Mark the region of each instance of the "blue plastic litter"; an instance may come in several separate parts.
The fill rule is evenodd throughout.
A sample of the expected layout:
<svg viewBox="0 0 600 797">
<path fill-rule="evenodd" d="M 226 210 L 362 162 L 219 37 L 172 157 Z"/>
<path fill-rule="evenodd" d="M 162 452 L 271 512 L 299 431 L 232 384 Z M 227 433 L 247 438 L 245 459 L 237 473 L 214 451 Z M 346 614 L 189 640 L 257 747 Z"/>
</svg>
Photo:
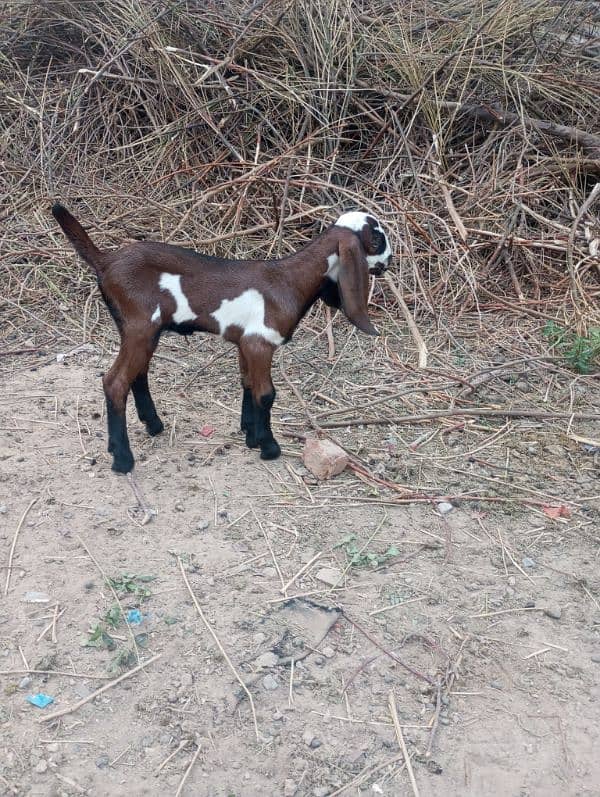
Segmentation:
<svg viewBox="0 0 600 797">
<path fill-rule="evenodd" d="M 127 613 L 127 622 L 131 625 L 137 625 L 141 624 L 143 618 L 141 612 L 137 609 L 130 609 Z"/>
<path fill-rule="evenodd" d="M 38 693 L 34 695 L 29 695 L 25 698 L 29 703 L 37 707 L 42 708 L 46 707 L 54 702 L 54 698 L 48 695 L 42 693 Z"/>
</svg>

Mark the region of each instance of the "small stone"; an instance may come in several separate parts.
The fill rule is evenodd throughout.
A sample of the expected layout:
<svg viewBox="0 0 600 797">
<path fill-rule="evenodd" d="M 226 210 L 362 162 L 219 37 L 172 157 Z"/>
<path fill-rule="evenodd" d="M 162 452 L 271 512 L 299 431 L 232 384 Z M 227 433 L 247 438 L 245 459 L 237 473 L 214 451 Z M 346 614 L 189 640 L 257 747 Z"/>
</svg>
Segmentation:
<svg viewBox="0 0 600 797">
<path fill-rule="evenodd" d="M 591 660 L 592 662 L 600 664 L 600 653 L 596 653 L 591 655 Z"/>
<path fill-rule="evenodd" d="M 73 690 L 78 697 L 84 698 L 88 697 L 92 692 L 91 688 L 83 682 L 79 682 L 73 686 Z"/>
<path fill-rule="evenodd" d="M 294 797 L 297 791 L 297 784 L 292 780 L 289 779 L 284 782 L 283 797 Z"/>
<path fill-rule="evenodd" d="M 545 608 L 543 613 L 551 619 L 560 620 L 562 615 L 562 611 L 560 607 L 554 606 L 549 606 Z"/>
<path fill-rule="evenodd" d="M 59 751 L 60 747 L 58 743 L 54 742 L 48 744 L 47 747 L 48 752 L 53 753 L 55 753 Z"/>
<path fill-rule="evenodd" d="M 253 643 L 258 646 L 259 645 L 263 644 L 266 640 L 266 635 L 262 632 L 258 632 L 254 634 L 253 639 Z"/>
<path fill-rule="evenodd" d="M 96 759 L 95 763 L 97 768 L 104 769 L 108 767 L 110 762 L 109 755 L 103 754 Z"/>
<path fill-rule="evenodd" d="M 46 593 L 37 591 L 27 591 L 22 600 L 29 603 L 47 603 L 50 601 L 50 597 Z"/>
<path fill-rule="evenodd" d="M 180 682 L 182 687 L 186 688 L 190 688 L 193 684 L 193 680 L 192 676 L 189 672 L 185 672 L 181 674 Z"/>
<path fill-rule="evenodd" d="M 321 652 L 326 658 L 331 659 L 335 654 L 335 652 L 330 646 L 323 648 Z"/>
<path fill-rule="evenodd" d="M 276 665 L 279 661 L 279 657 L 271 651 L 265 653 L 258 657 L 255 661 L 255 666 L 260 669 L 270 668 Z"/>
<path fill-rule="evenodd" d="M 210 524 L 209 521 L 205 520 L 204 520 L 197 522 L 196 529 L 198 531 L 202 531 L 207 530 Z"/>
<path fill-rule="evenodd" d="M 264 677 L 262 682 L 264 688 L 268 691 L 273 691 L 279 688 L 279 682 L 273 675 L 269 674 Z"/>
<path fill-rule="evenodd" d="M 325 663 L 326 659 L 322 656 L 316 656 L 314 660 L 315 665 L 319 666 L 323 666 Z"/>
<path fill-rule="evenodd" d="M 0 514 L 4 514 L 7 512 L 7 508 L 6 505 L 2 504 L 1 506 L 0 504 Z"/>
<path fill-rule="evenodd" d="M 515 587 L 516 583 L 516 578 L 513 576 L 509 576 L 507 582 L 509 587 Z"/>
<path fill-rule="evenodd" d="M 88 591 L 94 588 L 95 586 L 95 582 L 90 580 L 91 581 L 86 581 L 83 586 L 84 586 L 84 589 Z"/>
<path fill-rule="evenodd" d="M 186 508 L 184 503 L 182 502 L 176 502 L 174 507 L 175 511 L 183 513 L 183 511 L 184 513 Z"/>
<path fill-rule="evenodd" d="M 44 759 L 40 759 L 36 765 L 35 768 L 35 772 L 39 774 L 43 774 L 47 772 L 48 768 L 48 762 Z"/>
<path fill-rule="evenodd" d="M 19 688 L 24 690 L 28 688 L 32 682 L 33 679 L 30 676 L 26 675 L 28 676 L 23 677 L 19 683 Z"/>
<path fill-rule="evenodd" d="M 437 504 L 437 510 L 443 515 L 447 514 L 453 510 L 454 508 L 453 504 L 444 501 Z"/>
<path fill-rule="evenodd" d="M 446 725 L 446 726 L 450 724 L 450 720 L 447 716 L 443 715 L 441 716 L 440 716 L 439 720 L 442 725 Z"/>
<path fill-rule="evenodd" d="M 306 746 L 311 747 L 313 742 L 316 738 L 314 732 L 308 728 L 303 734 L 302 738 L 303 742 Z"/>
<path fill-rule="evenodd" d="M 319 479 L 328 479 L 342 472 L 346 467 L 349 461 L 349 457 L 343 449 L 328 439 L 321 439 L 310 437 L 306 439 L 302 455 L 304 464 L 313 475 Z"/>
<path fill-rule="evenodd" d="M 330 586 L 334 586 L 340 581 L 342 574 L 340 570 L 336 568 L 323 567 L 317 571 L 316 576 L 317 579 Z"/>
<path fill-rule="evenodd" d="M 326 797 L 330 793 L 330 789 L 327 787 L 318 787 L 313 790 L 313 793 L 314 797 Z"/>
<path fill-rule="evenodd" d="M 490 682 L 490 686 L 495 689 L 499 690 L 503 690 L 503 685 L 501 681 L 497 680 L 494 680 Z"/>
<path fill-rule="evenodd" d="M 536 561 L 529 557 L 525 557 L 522 559 L 522 563 L 523 567 L 528 568 L 532 568 L 536 567 Z"/>
</svg>

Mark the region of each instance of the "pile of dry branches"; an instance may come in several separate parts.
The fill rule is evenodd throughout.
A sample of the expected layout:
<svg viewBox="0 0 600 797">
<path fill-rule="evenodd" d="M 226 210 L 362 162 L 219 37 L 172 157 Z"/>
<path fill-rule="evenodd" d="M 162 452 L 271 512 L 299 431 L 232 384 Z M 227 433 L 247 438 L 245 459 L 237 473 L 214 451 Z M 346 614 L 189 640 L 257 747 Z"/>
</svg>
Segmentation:
<svg viewBox="0 0 600 797">
<path fill-rule="evenodd" d="M 116 0 L 110 3 L 45 1 L 34 4 L 8 0 L 1 25 L 0 70 L 0 217 L 0 302 L 6 319 L 24 312 L 82 327 L 73 308 L 92 296 L 93 277 L 79 265 L 50 218 L 48 205 L 57 198 L 69 205 L 103 246 L 117 243 L 125 237 L 151 237 L 232 256 L 281 255 L 303 243 L 346 208 L 371 208 L 386 221 L 398 253 L 396 279 L 416 315 L 507 308 L 581 327 L 597 322 L 600 284 L 598 208 L 600 171 L 600 8 L 597 2 L 555 2 L 547 0 L 414 0 L 410 2 L 331 0 L 259 0 L 253 4 L 236 0 Z M 373 300 L 394 309 L 395 298 L 378 286 Z"/>
</svg>

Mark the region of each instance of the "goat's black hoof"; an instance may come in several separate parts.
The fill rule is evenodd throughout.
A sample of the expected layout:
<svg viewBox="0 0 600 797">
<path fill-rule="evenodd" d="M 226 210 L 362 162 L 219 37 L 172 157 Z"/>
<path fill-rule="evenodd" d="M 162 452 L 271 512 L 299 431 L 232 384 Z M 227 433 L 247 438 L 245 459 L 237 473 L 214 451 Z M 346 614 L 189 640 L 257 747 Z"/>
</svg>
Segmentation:
<svg viewBox="0 0 600 797">
<path fill-rule="evenodd" d="M 132 471 L 134 466 L 134 457 L 130 452 L 119 455 L 115 455 L 113 459 L 112 470 L 119 473 L 128 473 Z"/>
<path fill-rule="evenodd" d="M 261 445 L 261 449 L 260 458 L 264 460 L 271 460 L 275 459 L 279 457 L 281 453 L 281 449 L 279 445 L 275 440 L 271 440 Z"/>
<path fill-rule="evenodd" d="M 158 416 L 156 418 L 150 421 L 146 421 L 145 423 L 147 431 L 150 436 L 155 436 L 159 434 L 164 431 L 164 425 Z"/>
</svg>

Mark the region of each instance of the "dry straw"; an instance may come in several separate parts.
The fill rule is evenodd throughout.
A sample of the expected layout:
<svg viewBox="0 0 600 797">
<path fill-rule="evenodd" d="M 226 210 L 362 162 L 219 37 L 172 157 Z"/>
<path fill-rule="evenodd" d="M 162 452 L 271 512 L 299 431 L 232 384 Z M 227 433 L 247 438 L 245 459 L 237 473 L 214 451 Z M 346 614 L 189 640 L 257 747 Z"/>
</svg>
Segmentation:
<svg viewBox="0 0 600 797">
<path fill-rule="evenodd" d="M 409 308 L 416 320 L 445 311 L 508 307 L 541 319 L 551 317 L 585 326 L 596 322 L 599 276 L 596 196 L 589 200 L 600 170 L 598 32 L 597 3 L 551 4 L 544 0 L 467 2 L 353 3 L 342 0 L 242 2 L 189 4 L 118 0 L 113 3 L 24 3 L 5 2 L 0 57 L 0 136 L 2 143 L 0 299 L 3 317 L 41 327 L 49 336 L 79 341 L 95 335 L 99 319 L 106 319 L 89 273 L 78 264 L 47 213 L 50 202 L 59 198 L 75 210 L 102 246 L 130 237 L 158 238 L 232 256 L 281 255 L 302 244 L 342 210 L 361 206 L 382 216 L 391 232 L 398 255 L 393 287 L 378 283 L 372 300 L 401 320 Z M 427 353 L 420 341 L 421 365 Z"/>
</svg>

